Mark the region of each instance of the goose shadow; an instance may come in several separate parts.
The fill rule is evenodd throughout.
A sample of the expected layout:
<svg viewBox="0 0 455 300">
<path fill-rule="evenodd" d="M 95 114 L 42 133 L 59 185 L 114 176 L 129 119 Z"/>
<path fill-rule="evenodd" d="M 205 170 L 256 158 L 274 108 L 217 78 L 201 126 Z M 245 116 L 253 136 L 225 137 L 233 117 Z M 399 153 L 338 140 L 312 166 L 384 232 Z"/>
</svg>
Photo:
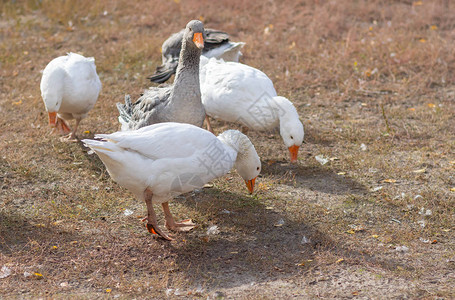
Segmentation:
<svg viewBox="0 0 455 300">
<path fill-rule="evenodd" d="M 0 253 L 4 255 L 11 255 L 18 251 L 23 251 L 30 248 L 30 244 L 35 240 L 39 244 L 45 243 L 50 245 L 54 242 L 68 242 L 77 239 L 77 235 L 58 229 L 54 228 L 48 224 L 35 224 L 20 214 L 9 211 L 7 213 L 4 211 L 0 213 Z"/>
<path fill-rule="evenodd" d="M 202 286 L 210 290 L 221 288 L 229 288 L 286 279 L 305 274 L 319 264 L 316 255 L 322 251 L 327 251 L 339 257 L 349 258 L 360 263 L 374 264 L 386 269 L 393 270 L 399 265 L 406 269 L 410 267 L 393 258 L 381 259 L 334 240 L 330 236 L 318 229 L 317 225 L 308 223 L 303 219 L 290 218 L 283 213 L 272 210 L 255 197 L 215 189 L 192 197 L 188 197 L 183 201 L 183 205 L 211 216 L 210 223 L 217 225 L 220 232 L 215 235 L 209 235 L 204 227 L 188 234 L 184 237 L 179 234 L 178 239 L 185 238 L 185 244 L 178 246 L 172 243 L 162 243 L 175 254 L 177 264 L 194 286 Z"/>
<path fill-rule="evenodd" d="M 282 183 L 298 188 L 304 188 L 309 190 L 338 195 L 344 195 L 351 194 L 362 195 L 368 193 L 367 187 L 355 180 L 347 176 L 339 175 L 328 169 L 321 166 L 312 166 L 297 164 L 291 164 L 287 162 L 280 162 L 262 162 L 262 174 L 286 179 Z"/>
</svg>

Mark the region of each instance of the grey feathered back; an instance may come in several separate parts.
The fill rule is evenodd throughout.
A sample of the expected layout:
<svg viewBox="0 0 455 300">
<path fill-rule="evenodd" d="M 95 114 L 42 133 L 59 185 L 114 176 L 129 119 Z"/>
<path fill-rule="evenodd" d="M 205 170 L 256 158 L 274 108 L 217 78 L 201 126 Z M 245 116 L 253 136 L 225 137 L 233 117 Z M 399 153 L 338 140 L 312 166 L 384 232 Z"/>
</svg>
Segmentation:
<svg viewBox="0 0 455 300">
<path fill-rule="evenodd" d="M 180 53 L 176 76 L 174 84 L 169 86 L 163 87 L 151 88 L 145 91 L 143 95 L 132 105 L 129 97 L 125 97 L 125 104 L 117 104 L 120 114 L 119 120 L 122 124 L 122 130 L 134 130 L 152 124 L 164 122 L 175 122 L 192 124 L 201 127 L 205 118 L 205 110 L 202 104 L 201 99 L 199 76 L 199 65 L 201 50 L 193 42 L 193 33 L 204 32 L 203 25 L 200 21 L 194 20 L 189 22 L 182 38 L 182 49 Z"/>
</svg>

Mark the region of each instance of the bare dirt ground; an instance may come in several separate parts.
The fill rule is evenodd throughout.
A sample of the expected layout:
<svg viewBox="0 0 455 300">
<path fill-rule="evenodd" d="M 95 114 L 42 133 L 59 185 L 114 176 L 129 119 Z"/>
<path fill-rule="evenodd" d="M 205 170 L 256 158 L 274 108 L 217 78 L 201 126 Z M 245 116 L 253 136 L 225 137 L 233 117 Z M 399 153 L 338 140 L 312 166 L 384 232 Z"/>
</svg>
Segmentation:
<svg viewBox="0 0 455 300">
<path fill-rule="evenodd" d="M 221 1 L 29 1 L 0 1 L 0 188 L 0 298 L 157 298 L 308 299 L 313 298 L 448 299 L 455 298 L 455 138 L 455 76 L 455 5 L 450 1 Z M 289 165 L 287 152 L 278 133 L 248 132 L 263 162 L 263 172 L 252 197 L 235 171 L 213 182 L 213 187 L 183 195 L 170 204 L 177 218 L 193 218 L 200 226 L 188 234 L 178 234 L 172 243 L 152 238 L 140 221 L 146 206 L 110 179 L 101 161 L 79 143 L 63 143 L 50 132 L 39 89 L 40 72 L 51 59 L 71 51 L 95 57 L 103 89 L 95 108 L 81 124 L 80 139 L 119 130 L 115 105 L 127 92 L 135 98 L 150 85 L 146 79 L 160 63 L 160 43 L 192 19 L 202 19 L 206 26 L 230 32 L 232 40 L 247 42 L 241 61 L 262 70 L 274 80 L 278 93 L 294 101 L 305 127 L 305 141 L 297 165 Z M 213 122 L 218 133 L 237 125 Z M 218 225 L 219 234 L 207 235 L 208 227 Z M 323 166 L 316 158 L 328 159 Z"/>
</svg>

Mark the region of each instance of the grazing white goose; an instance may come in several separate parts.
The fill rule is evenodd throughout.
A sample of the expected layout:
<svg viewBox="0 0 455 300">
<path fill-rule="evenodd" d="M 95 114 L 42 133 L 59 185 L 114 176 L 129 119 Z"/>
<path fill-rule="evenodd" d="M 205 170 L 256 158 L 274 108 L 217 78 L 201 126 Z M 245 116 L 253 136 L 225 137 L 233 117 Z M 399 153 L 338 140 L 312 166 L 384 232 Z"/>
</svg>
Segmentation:
<svg viewBox="0 0 455 300">
<path fill-rule="evenodd" d="M 269 130 L 279 127 L 281 136 L 290 153 L 292 163 L 296 162 L 299 148 L 303 142 L 304 130 L 295 107 L 288 99 L 278 96 L 271 80 L 261 71 L 252 67 L 239 63 L 201 57 L 200 70 L 200 75 L 202 102 L 208 116 L 221 120 L 238 123 L 248 128 L 261 131 Z M 208 118 L 206 118 L 209 130 L 212 131 Z"/>
<path fill-rule="evenodd" d="M 118 103 L 117 107 L 120 113 L 119 121 L 122 125 L 122 130 L 134 130 L 152 124 L 164 122 L 174 122 L 187 123 L 202 127 L 205 116 L 205 111 L 201 101 L 201 97 L 199 77 L 199 63 L 202 50 L 204 46 L 204 30 L 203 23 L 197 20 L 193 20 L 188 23 L 184 32 L 182 42 L 182 50 L 180 54 L 178 66 L 174 84 L 166 87 L 151 88 L 145 91 L 143 95 L 132 105 L 128 94 L 125 98 L 125 104 Z"/>
<path fill-rule="evenodd" d="M 204 48 L 201 54 L 209 58 L 214 57 L 223 59 L 226 61 L 234 61 L 238 62 L 239 58 L 242 54 L 240 51 L 246 43 L 240 42 L 233 42 L 229 41 L 229 35 L 224 32 L 207 28 L 205 31 Z M 179 56 L 182 46 L 182 40 L 185 29 L 173 34 L 163 43 L 161 50 L 162 50 L 162 65 L 158 66 L 154 74 L 147 78 L 153 82 L 158 83 L 164 83 L 176 72 Z"/>
<path fill-rule="evenodd" d="M 131 191 L 138 199 L 146 202 L 148 214 L 147 228 L 151 233 L 159 235 L 165 239 L 172 239 L 158 227 L 153 204 L 162 204 L 167 229 L 177 231 L 187 231 L 195 226 L 191 221 L 175 222 L 169 209 L 168 202 L 178 195 L 203 186 L 206 183 L 225 174 L 234 166 L 245 181 L 250 192 L 253 192 L 255 181 L 261 169 L 261 162 L 253 145 L 245 135 L 235 130 L 228 130 L 216 137 L 210 132 L 195 126 L 188 124 L 170 122 L 151 125 L 134 131 L 122 131 L 111 134 L 99 134 L 95 136 L 103 140 L 94 140 L 84 139 L 82 142 L 96 152 L 105 165 L 110 175 L 117 183 Z"/>
<path fill-rule="evenodd" d="M 45 106 L 49 116 L 49 125 L 62 134 L 69 134 L 66 140 L 74 141 L 76 138 L 76 132 L 80 121 L 87 116 L 88 112 L 93 108 L 98 98 L 101 88 L 101 83 L 96 71 L 95 60 L 93 57 L 87 58 L 81 55 L 74 53 L 69 53 L 65 56 L 61 56 L 52 60 L 44 69 L 40 85 L 41 93 Z M 74 118 L 76 121 L 73 131 L 65 122 Z"/>
</svg>

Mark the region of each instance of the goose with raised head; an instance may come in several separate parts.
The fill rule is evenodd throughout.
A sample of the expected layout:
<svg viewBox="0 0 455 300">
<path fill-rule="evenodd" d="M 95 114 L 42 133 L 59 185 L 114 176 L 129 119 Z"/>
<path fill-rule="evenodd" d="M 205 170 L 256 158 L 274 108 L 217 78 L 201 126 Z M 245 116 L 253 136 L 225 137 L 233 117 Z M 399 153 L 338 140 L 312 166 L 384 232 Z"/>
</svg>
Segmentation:
<svg viewBox="0 0 455 300">
<path fill-rule="evenodd" d="M 214 57 L 228 61 L 234 61 L 238 62 L 241 55 L 242 55 L 241 50 L 246 43 L 240 42 L 233 42 L 229 40 L 229 35 L 225 32 L 207 28 L 205 31 L 204 48 L 201 54 L 209 58 Z M 153 82 L 158 83 L 164 83 L 176 72 L 179 56 L 182 46 L 182 40 L 185 29 L 173 34 L 163 43 L 161 50 L 162 50 L 162 65 L 158 66 L 154 74 L 147 78 Z"/>
<path fill-rule="evenodd" d="M 165 225 L 169 230 L 178 231 L 187 231 L 195 226 L 190 220 L 176 222 L 170 212 L 168 202 L 178 195 L 201 187 L 206 183 L 225 174 L 234 167 L 245 182 L 250 192 L 253 192 L 256 178 L 261 170 L 261 162 L 251 141 L 243 134 L 235 130 L 228 130 L 217 137 L 208 131 L 198 127 L 188 124 L 170 122 L 151 125 L 132 131 L 122 131 L 110 134 L 101 134 L 94 136 L 103 140 L 83 140 L 84 144 L 89 147 L 98 155 L 105 165 L 110 175 L 117 183 L 131 191 L 140 200 L 146 202 L 148 215 L 147 220 L 147 227 L 150 232 L 158 235 L 168 240 L 172 239 L 158 227 L 153 204 L 162 204 L 165 218 Z"/>
<path fill-rule="evenodd" d="M 167 122 L 174 122 L 187 123 L 201 127 L 205 117 L 205 111 L 201 101 L 201 97 L 199 77 L 199 63 L 202 49 L 204 48 L 204 28 L 202 22 L 194 20 L 188 23 L 184 32 L 182 40 L 182 48 L 179 59 L 176 76 L 174 84 L 166 87 L 154 87 L 146 90 L 142 96 L 133 104 L 128 95 L 125 98 L 125 104 L 117 103 L 117 107 L 120 113 L 119 120 L 122 125 L 122 130 L 132 130 L 156 123 Z"/>
<path fill-rule="evenodd" d="M 258 69 L 239 63 L 201 57 L 200 74 L 202 102 L 208 116 L 221 120 L 238 123 L 253 130 L 264 131 L 279 127 L 281 137 L 289 151 L 292 163 L 297 161 L 299 148 L 303 142 L 304 130 L 297 111 L 293 104 L 287 98 L 278 96 L 272 82 L 268 76 Z M 208 117 L 207 118 L 208 129 L 213 132 Z"/>
<path fill-rule="evenodd" d="M 72 141 L 76 141 L 76 132 L 80 122 L 94 106 L 101 90 L 101 83 L 96 70 L 95 61 L 93 57 L 87 58 L 81 55 L 74 53 L 69 53 L 65 56 L 61 56 L 54 59 L 46 66 L 43 72 L 40 85 L 41 93 L 45 106 L 49 116 L 49 123 L 52 128 L 62 134 L 69 134 L 64 140 Z M 75 118 L 76 122 L 73 130 L 64 122 Z"/>
</svg>

